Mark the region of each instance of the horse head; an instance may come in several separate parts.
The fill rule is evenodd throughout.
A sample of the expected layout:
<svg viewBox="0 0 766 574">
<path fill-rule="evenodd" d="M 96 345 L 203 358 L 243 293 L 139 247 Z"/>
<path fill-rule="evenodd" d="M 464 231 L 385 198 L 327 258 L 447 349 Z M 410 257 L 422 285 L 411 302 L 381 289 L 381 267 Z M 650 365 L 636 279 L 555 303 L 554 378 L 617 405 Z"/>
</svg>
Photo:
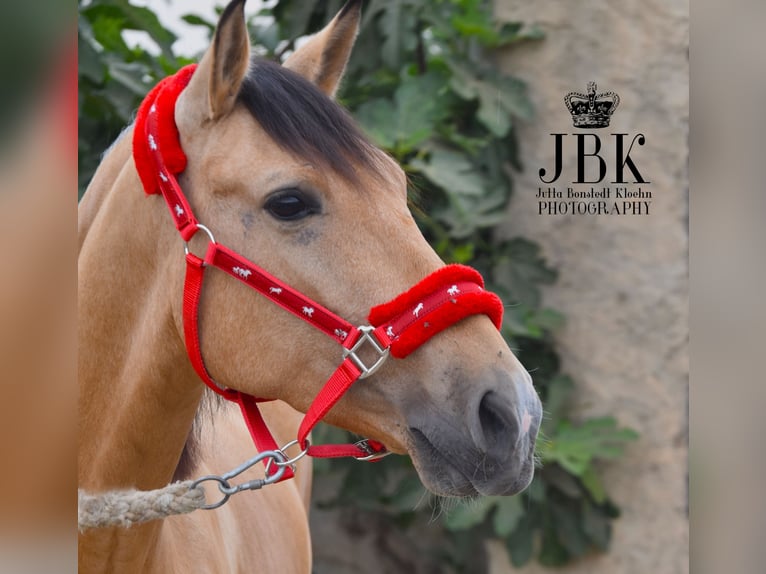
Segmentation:
<svg viewBox="0 0 766 574">
<path fill-rule="evenodd" d="M 251 57 L 243 0 L 233 0 L 222 13 L 213 41 L 175 105 L 175 122 L 188 163 L 177 179 L 199 219 L 214 232 L 217 242 L 227 245 L 303 294 L 358 326 L 367 323 L 370 309 L 395 297 L 445 265 L 420 233 L 407 205 L 407 177 L 394 160 L 371 144 L 334 99 L 359 28 L 361 1 L 350 0 L 323 30 L 293 52 L 282 66 Z M 524 489 L 532 479 L 534 443 L 541 417 L 541 406 L 529 376 L 487 316 L 479 314 L 465 318 L 427 341 L 404 359 L 388 361 L 375 375 L 357 382 L 326 415 L 327 422 L 383 443 L 391 451 L 410 455 L 425 486 L 441 495 L 512 494 Z M 340 360 L 338 344 L 224 273 L 210 271 L 200 309 L 199 326 L 206 367 L 219 385 L 268 399 L 281 399 L 304 413 Z M 184 331 L 180 300 L 171 312 L 180 332 Z M 199 250 L 202 240 L 195 237 L 190 248 Z M 310 317 L 315 309 L 303 306 L 303 313 Z"/>
</svg>

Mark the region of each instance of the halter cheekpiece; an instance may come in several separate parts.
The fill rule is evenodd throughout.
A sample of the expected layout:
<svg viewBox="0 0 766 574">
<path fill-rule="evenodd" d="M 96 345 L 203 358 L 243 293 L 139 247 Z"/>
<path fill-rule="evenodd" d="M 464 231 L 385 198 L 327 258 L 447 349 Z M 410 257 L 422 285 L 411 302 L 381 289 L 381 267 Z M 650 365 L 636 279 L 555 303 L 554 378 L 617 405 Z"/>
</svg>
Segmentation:
<svg viewBox="0 0 766 574">
<path fill-rule="evenodd" d="M 201 230 L 208 235 L 209 242 L 205 256 L 201 258 L 186 249 L 186 273 L 183 297 L 184 336 L 190 361 L 203 382 L 216 393 L 239 405 L 258 452 L 286 449 L 296 443 L 303 451 L 288 463 L 306 454 L 315 457 L 335 457 L 348 456 L 363 460 L 376 460 L 387 454 L 384 444 L 368 439 L 355 444 L 329 445 L 310 445 L 307 437 L 317 422 L 323 418 L 354 382 L 375 373 L 389 356 L 404 358 L 436 334 L 464 318 L 476 314 L 486 314 L 500 328 L 503 312 L 502 302 L 495 294 L 485 291 L 481 275 L 474 268 L 447 264 L 389 302 L 372 308 L 368 318 L 370 325 L 355 326 L 281 281 L 238 253 L 216 242 L 211 231 L 198 222 L 177 180 L 177 175 L 186 169 L 187 159 L 181 147 L 174 114 L 177 99 L 192 77 L 196 66 L 190 65 L 160 82 L 146 97 L 138 110 L 133 139 L 133 157 L 146 194 L 162 194 L 174 223 L 185 243 Z M 221 386 L 212 379 L 206 368 L 202 357 L 198 327 L 199 302 L 207 267 L 215 267 L 254 289 L 287 311 L 312 325 L 337 342 L 342 348 L 343 360 L 311 404 L 298 430 L 297 439 L 279 449 L 257 406 L 262 400 L 243 392 Z M 267 475 L 281 481 L 294 475 L 289 465 L 281 465 L 279 469 L 266 467 Z M 366 345 L 375 353 L 372 363 L 365 363 L 357 352 Z"/>
</svg>

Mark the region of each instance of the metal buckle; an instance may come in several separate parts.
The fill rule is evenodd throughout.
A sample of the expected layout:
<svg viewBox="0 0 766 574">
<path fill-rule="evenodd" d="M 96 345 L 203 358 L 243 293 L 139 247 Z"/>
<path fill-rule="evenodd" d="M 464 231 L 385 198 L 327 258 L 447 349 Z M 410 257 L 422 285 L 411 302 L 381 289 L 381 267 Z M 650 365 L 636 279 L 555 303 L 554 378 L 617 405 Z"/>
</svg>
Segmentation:
<svg viewBox="0 0 766 574">
<path fill-rule="evenodd" d="M 385 457 L 393 453 L 387 450 L 379 452 L 374 452 L 369 443 L 369 439 L 363 439 L 354 444 L 361 450 L 367 453 L 367 456 L 358 457 L 354 457 L 355 460 L 360 461 L 374 461 Z"/>
<path fill-rule="evenodd" d="M 360 379 L 363 379 L 371 375 L 381 367 L 389 355 L 389 348 L 383 348 L 377 340 L 372 334 L 376 328 L 369 326 L 359 326 L 358 330 L 361 334 L 357 341 L 351 349 L 343 348 L 343 358 L 350 358 L 361 371 Z M 379 357 L 369 368 L 356 353 L 368 341 Z"/>
</svg>

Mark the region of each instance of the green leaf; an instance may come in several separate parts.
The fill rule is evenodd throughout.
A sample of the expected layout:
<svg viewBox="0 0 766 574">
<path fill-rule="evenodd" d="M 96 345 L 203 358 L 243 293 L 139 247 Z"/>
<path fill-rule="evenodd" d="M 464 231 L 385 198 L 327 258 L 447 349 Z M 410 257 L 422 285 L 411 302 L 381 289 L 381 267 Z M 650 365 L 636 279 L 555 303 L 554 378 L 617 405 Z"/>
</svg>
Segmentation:
<svg viewBox="0 0 766 574">
<path fill-rule="evenodd" d="M 482 96 L 480 99 L 480 105 L 477 114 L 477 119 L 497 137 L 501 138 L 506 136 L 509 132 L 512 126 L 511 118 L 507 111 L 499 104 L 500 95 L 495 93 L 495 97 L 482 91 Z"/>
<path fill-rule="evenodd" d="M 204 27 L 211 31 L 211 32 L 215 30 L 216 25 L 197 14 L 189 13 L 180 17 L 185 22 L 191 25 Z"/>
<path fill-rule="evenodd" d="M 493 524 L 495 533 L 501 537 L 505 537 L 511 534 L 516 528 L 525 513 L 521 497 L 517 496 L 500 498 L 497 503 L 495 512 L 493 516 Z"/>
<path fill-rule="evenodd" d="M 375 468 L 375 464 L 359 464 L 351 467 L 345 476 L 339 494 L 340 499 L 353 501 L 355 505 L 368 509 L 375 509 L 379 503 L 378 498 L 379 493 L 385 488 L 386 482 L 386 474 Z"/>
<path fill-rule="evenodd" d="M 565 375 L 557 375 L 548 381 L 545 405 L 545 416 L 542 424 L 541 429 L 546 435 L 552 434 L 557 427 L 564 414 L 566 408 L 574 391 L 574 383 L 571 378 Z"/>
<path fill-rule="evenodd" d="M 579 503 L 575 502 L 564 505 L 552 505 L 553 522 L 558 541 L 570 556 L 581 556 L 586 552 L 589 547 L 589 540 L 582 526 L 578 509 Z"/>
<path fill-rule="evenodd" d="M 555 433 L 542 448 L 540 452 L 544 462 L 556 462 L 573 474 L 581 476 L 585 473 L 592 460 L 598 458 L 614 458 L 622 455 L 625 443 L 637 439 L 639 435 L 630 429 L 619 429 L 615 420 L 609 416 L 595 419 L 590 419 L 578 426 L 574 426 L 567 421 L 562 421 Z"/>
<path fill-rule="evenodd" d="M 367 101 L 359 107 L 356 113 L 356 117 L 367 133 L 378 146 L 390 149 L 394 148 L 397 140 L 397 128 L 395 124 L 392 120 L 396 115 L 393 103 L 386 99 L 379 98 Z"/>
<path fill-rule="evenodd" d="M 449 512 L 444 520 L 444 524 L 449 530 L 456 531 L 465 530 L 475 526 L 483 522 L 489 512 L 496 503 L 496 499 L 489 497 L 482 497 L 472 501 L 461 503 Z"/>
<path fill-rule="evenodd" d="M 118 62 L 113 62 L 109 67 L 109 72 L 110 78 L 129 90 L 137 96 L 142 97 L 148 92 L 150 85 L 144 81 L 144 76 L 146 75 L 146 71 L 144 67 L 137 63 L 129 64 Z"/>
<path fill-rule="evenodd" d="M 383 61 L 390 67 L 396 69 L 399 67 L 401 56 L 401 34 L 403 26 L 402 3 L 398 0 L 389 0 L 388 6 L 380 20 L 380 27 L 385 39 L 381 48 L 381 53 Z"/>
<path fill-rule="evenodd" d="M 564 323 L 564 316 L 559 312 L 549 308 L 543 308 L 535 311 L 530 317 L 530 321 L 542 329 L 551 331 L 560 328 Z"/>
<path fill-rule="evenodd" d="M 80 35 L 78 35 L 78 75 L 85 77 L 96 84 L 101 84 L 105 79 L 107 69 L 100 56 L 91 43 L 87 41 Z"/>
<path fill-rule="evenodd" d="M 128 54 L 130 51 L 122 36 L 122 32 L 124 29 L 124 19 L 110 15 L 104 10 L 94 11 L 94 17 L 90 20 L 95 41 L 102 46 L 105 51 L 123 54 Z"/>
<path fill-rule="evenodd" d="M 296 2 L 279 2 L 274 8 L 274 14 L 278 21 L 280 21 L 284 27 L 285 38 L 294 40 L 309 33 L 308 26 L 317 3 L 304 1 Z"/>
<path fill-rule="evenodd" d="M 580 478 L 583 485 L 590 494 L 596 503 L 600 504 L 606 501 L 607 497 L 606 492 L 603 485 L 594 468 L 589 465 L 581 475 Z"/>
<path fill-rule="evenodd" d="M 543 529 L 542 541 L 539 558 L 539 561 L 542 565 L 556 567 L 566 564 L 570 558 L 569 552 L 562 544 L 559 539 L 558 533 L 555 526 L 549 525 Z"/>
<path fill-rule="evenodd" d="M 402 66 L 402 56 L 403 52 L 413 50 L 417 43 L 417 38 L 414 33 L 416 18 L 409 6 L 413 4 L 412 0 L 386 0 L 384 8 L 378 22 L 379 28 L 385 39 L 380 47 L 380 53 L 383 61 L 388 67 L 397 70 Z"/>
<path fill-rule="evenodd" d="M 549 486 L 554 488 L 560 493 L 570 498 L 575 499 L 581 496 L 582 492 L 579 482 L 576 477 L 564 470 L 561 466 L 555 464 L 551 464 L 543 467 L 542 472 L 546 482 Z"/>
<path fill-rule="evenodd" d="M 543 480 L 540 478 L 539 474 L 536 474 L 532 482 L 524 493 L 532 502 L 543 504 L 546 500 L 546 487 Z"/>
<path fill-rule="evenodd" d="M 502 25 L 498 33 L 497 47 L 503 47 L 517 42 L 529 40 L 542 40 L 545 36 L 544 32 L 537 23 L 526 26 L 518 22 L 510 22 Z"/>
<path fill-rule="evenodd" d="M 484 182 L 482 178 L 475 170 L 473 165 L 465 155 L 443 147 L 433 147 L 428 161 L 414 160 L 411 165 L 422 173 L 446 192 L 451 195 L 469 195 L 480 196 L 484 190 Z"/>
<path fill-rule="evenodd" d="M 593 544 L 603 551 L 608 550 L 611 540 L 611 527 L 608 516 L 603 513 L 596 507 L 586 501 L 583 501 L 583 529 Z"/>
<path fill-rule="evenodd" d="M 163 26 L 154 12 L 146 7 L 133 5 L 127 0 L 102 0 L 82 10 L 81 13 L 87 16 L 92 24 L 96 39 L 108 50 L 125 54 L 129 51 L 121 36 L 123 30 L 134 30 L 146 32 L 157 44 L 166 57 L 173 58 L 172 45 L 177 39 L 176 35 Z"/>
<path fill-rule="evenodd" d="M 534 531 L 529 521 L 526 517 L 522 517 L 513 533 L 506 538 L 506 548 L 512 563 L 514 567 L 520 568 L 526 564 L 532 556 L 534 548 Z"/>
<path fill-rule="evenodd" d="M 497 101 L 507 112 L 516 117 L 527 120 L 531 119 L 534 115 L 534 109 L 527 93 L 527 88 L 525 83 L 518 79 L 505 76 L 498 76 L 493 79 L 493 84 L 497 89 Z"/>
<path fill-rule="evenodd" d="M 556 277 L 556 272 L 546 266 L 545 261 L 541 256 L 539 246 L 527 240 L 520 238 L 515 238 L 501 246 L 500 252 L 493 270 L 493 281 L 506 287 L 517 301 L 534 308 L 538 306 L 540 301 L 540 293 L 539 286 L 552 283 Z"/>
<path fill-rule="evenodd" d="M 487 45 L 493 45 L 497 43 L 498 39 L 498 35 L 493 25 L 490 12 L 485 7 L 472 6 L 462 13 L 453 15 L 451 22 L 452 26 L 463 36 L 468 37 L 475 37 Z"/>
<path fill-rule="evenodd" d="M 530 336 L 526 319 L 529 311 L 526 306 L 516 303 L 506 306 L 503 322 L 503 326 L 510 338 L 517 335 Z M 501 286 L 493 287 L 493 291 L 507 291 Z M 503 300 L 511 300 L 510 296 L 504 295 Z"/>
<path fill-rule="evenodd" d="M 400 481 L 391 500 L 391 504 L 393 508 L 401 512 L 413 512 L 427 497 L 427 492 L 419 478 L 416 474 L 412 473 Z"/>
<path fill-rule="evenodd" d="M 534 112 L 526 91 L 526 85 L 519 80 L 494 74 L 485 78 L 481 77 L 458 61 L 450 59 L 448 63 L 453 75 L 449 85 L 455 93 L 465 100 L 479 100 L 479 109 L 477 113 L 477 119 L 497 137 L 501 138 L 507 136 L 512 124 L 511 118 L 515 116 L 524 119 L 529 119 L 533 116 Z"/>
<path fill-rule="evenodd" d="M 465 264 L 472 260 L 474 256 L 474 245 L 469 243 L 466 244 L 458 245 L 453 248 L 451 252 L 451 262 L 456 263 L 461 263 Z"/>
<path fill-rule="evenodd" d="M 421 76 L 406 76 L 395 91 L 393 101 L 380 98 L 367 101 L 358 107 L 357 118 L 378 145 L 394 150 L 397 155 L 403 156 L 413 150 L 433 134 L 436 124 L 447 112 L 439 92 L 443 84 L 439 74 L 429 73 Z"/>
<path fill-rule="evenodd" d="M 252 40 L 262 46 L 270 53 L 274 53 L 282 41 L 280 28 L 277 21 L 264 23 L 256 22 L 250 26 Z"/>
<path fill-rule="evenodd" d="M 529 309 L 525 306 L 519 309 L 523 312 L 518 314 L 523 322 L 522 328 L 517 329 L 517 332 L 522 333 L 526 336 L 538 339 L 543 338 L 548 332 L 557 328 L 563 324 L 564 320 L 563 315 L 551 309 Z"/>
</svg>

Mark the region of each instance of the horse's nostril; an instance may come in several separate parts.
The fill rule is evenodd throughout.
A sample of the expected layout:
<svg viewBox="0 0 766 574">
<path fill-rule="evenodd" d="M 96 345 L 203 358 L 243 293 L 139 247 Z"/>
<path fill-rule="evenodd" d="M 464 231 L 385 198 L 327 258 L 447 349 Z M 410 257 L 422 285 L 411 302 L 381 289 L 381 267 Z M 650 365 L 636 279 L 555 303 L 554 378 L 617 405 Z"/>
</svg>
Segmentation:
<svg viewBox="0 0 766 574">
<path fill-rule="evenodd" d="M 519 435 L 519 424 L 511 405 L 507 404 L 496 392 L 489 391 L 481 399 L 478 411 L 478 420 L 482 441 L 478 443 L 487 453 L 496 453 L 507 452 L 513 449 L 517 442 Z"/>
</svg>

